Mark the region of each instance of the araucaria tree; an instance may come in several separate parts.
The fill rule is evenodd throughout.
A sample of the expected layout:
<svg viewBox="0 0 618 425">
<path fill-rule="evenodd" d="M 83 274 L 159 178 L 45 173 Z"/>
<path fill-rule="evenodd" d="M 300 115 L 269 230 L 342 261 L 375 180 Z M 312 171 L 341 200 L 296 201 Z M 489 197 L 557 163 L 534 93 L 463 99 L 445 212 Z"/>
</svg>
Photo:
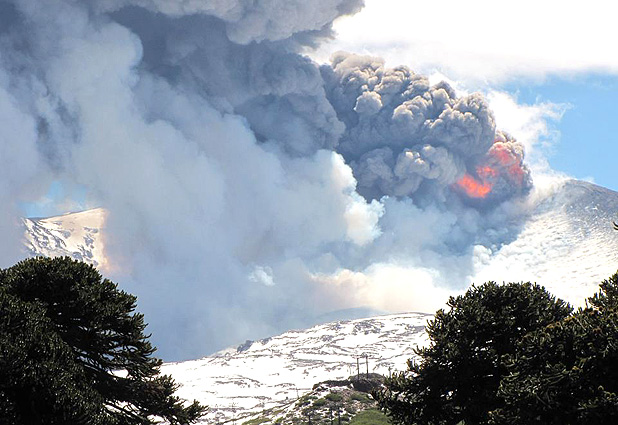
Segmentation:
<svg viewBox="0 0 618 425">
<path fill-rule="evenodd" d="M 526 334 L 569 316 L 572 310 L 568 304 L 554 297 L 541 287 L 530 283 L 510 283 L 501 285 L 489 282 L 479 286 L 470 288 L 464 295 L 450 298 L 447 304 L 449 310 L 439 310 L 427 326 L 430 346 L 415 351 L 420 358 L 419 363 L 409 362 L 407 371 L 394 374 L 385 380 L 385 388 L 375 394 L 380 406 L 384 409 L 395 424 L 435 425 L 472 424 L 487 424 L 490 412 L 503 406 L 503 401 L 497 395 L 501 379 L 508 373 L 502 359 L 514 352 L 518 341 Z"/>
<path fill-rule="evenodd" d="M 572 316 L 531 333 L 522 339 L 514 353 L 505 359 L 508 374 L 500 384 L 499 395 L 505 402 L 503 407 L 492 413 L 492 424 L 525 425 L 613 425 L 618 423 L 618 273 L 601 284 L 599 292 L 589 299 L 589 307 L 576 311 Z"/>
<path fill-rule="evenodd" d="M 152 356 L 155 350 L 144 331 L 146 326 L 143 315 L 135 312 L 136 297 L 118 289 L 116 284 L 102 277 L 93 266 L 64 257 L 28 259 L 0 272 L 0 424 L 55 424 L 146 425 L 165 421 L 171 424 L 190 424 L 198 420 L 207 409 L 198 403 L 186 404 L 174 395 L 177 386 L 171 377 L 159 375 L 162 360 Z"/>
</svg>

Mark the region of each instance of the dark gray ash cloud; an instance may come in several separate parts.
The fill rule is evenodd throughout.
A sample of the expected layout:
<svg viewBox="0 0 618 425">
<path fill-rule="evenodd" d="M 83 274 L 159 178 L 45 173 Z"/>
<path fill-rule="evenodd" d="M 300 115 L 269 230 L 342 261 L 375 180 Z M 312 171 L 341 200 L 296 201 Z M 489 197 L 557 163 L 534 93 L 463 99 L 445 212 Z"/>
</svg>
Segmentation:
<svg viewBox="0 0 618 425">
<path fill-rule="evenodd" d="M 380 198 L 384 196 L 410 196 L 419 191 L 441 191 L 459 181 L 465 173 L 480 166 L 498 166 L 497 161 L 490 158 L 494 143 L 497 139 L 494 118 L 484 98 L 479 93 L 459 98 L 447 82 L 431 86 L 426 78 L 403 66 L 392 69 L 385 68 L 383 61 L 379 58 L 340 53 L 333 57 L 331 66 L 324 66 L 322 70 L 327 86 L 328 97 L 347 128 L 337 149 L 353 168 L 359 184 L 358 191 L 368 198 Z M 495 187 L 493 198 L 503 200 L 511 196 L 511 188 L 498 183 Z M 504 135 L 499 135 L 500 141 L 509 144 L 508 150 L 522 159 L 521 146 L 511 139 L 506 140 Z M 531 188 L 528 170 L 520 161 L 519 166 L 527 177 L 519 185 L 521 193 Z"/>
</svg>

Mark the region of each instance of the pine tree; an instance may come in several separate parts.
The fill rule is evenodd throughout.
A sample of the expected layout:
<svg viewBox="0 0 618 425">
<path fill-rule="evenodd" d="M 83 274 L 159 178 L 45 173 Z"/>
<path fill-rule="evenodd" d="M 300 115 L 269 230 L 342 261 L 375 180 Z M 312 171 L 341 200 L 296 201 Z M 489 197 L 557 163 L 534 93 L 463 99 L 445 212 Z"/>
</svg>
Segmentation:
<svg viewBox="0 0 618 425">
<path fill-rule="evenodd" d="M 0 272 L 0 418 L 0 423 L 13 424 L 33 423 L 46 424 L 106 424 L 146 425 L 165 420 L 172 424 L 193 424 L 207 409 L 196 402 L 188 405 L 174 395 L 177 386 L 171 377 L 158 374 L 163 361 L 153 356 L 155 349 L 149 342 L 143 315 L 135 312 L 136 297 L 118 289 L 116 284 L 102 277 L 93 266 L 64 257 L 28 259 Z"/>
</svg>

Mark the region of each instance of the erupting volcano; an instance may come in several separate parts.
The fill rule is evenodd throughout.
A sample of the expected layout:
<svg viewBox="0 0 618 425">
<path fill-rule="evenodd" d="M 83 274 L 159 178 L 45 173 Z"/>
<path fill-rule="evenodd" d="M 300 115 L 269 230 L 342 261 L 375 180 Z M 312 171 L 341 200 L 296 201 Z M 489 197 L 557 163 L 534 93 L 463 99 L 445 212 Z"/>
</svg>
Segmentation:
<svg viewBox="0 0 618 425">
<path fill-rule="evenodd" d="M 22 249 L 20 229 L 12 229 L 24 202 L 55 210 L 53 220 L 28 220 L 30 252 L 47 254 L 62 248 L 74 257 L 97 261 L 93 246 L 98 227 L 72 217 L 56 216 L 68 205 L 83 201 L 105 208 L 105 261 L 125 290 L 138 296 L 160 356 L 170 360 L 195 358 L 241 341 L 306 326 L 330 311 L 367 306 L 381 310 L 434 309 L 446 288 L 465 288 L 479 243 L 501 247 L 512 235 L 494 231 L 505 222 L 504 214 L 491 214 L 501 203 L 526 194 L 533 184 L 523 161 L 523 145 L 499 131 L 488 102 L 480 93 L 460 94 L 446 82 L 436 82 L 404 66 L 387 67 L 383 58 L 343 52 L 333 54 L 329 63 L 318 64 L 304 54 L 330 36 L 335 19 L 361 10 L 364 0 L 175 1 L 153 0 L 0 0 L 0 14 L 9 25 L 0 26 L 0 115 L 12 125 L 0 126 L 0 139 L 11 141 L 1 153 L 0 218 L 3 240 L 0 257 L 6 267 L 18 260 Z"/>
</svg>

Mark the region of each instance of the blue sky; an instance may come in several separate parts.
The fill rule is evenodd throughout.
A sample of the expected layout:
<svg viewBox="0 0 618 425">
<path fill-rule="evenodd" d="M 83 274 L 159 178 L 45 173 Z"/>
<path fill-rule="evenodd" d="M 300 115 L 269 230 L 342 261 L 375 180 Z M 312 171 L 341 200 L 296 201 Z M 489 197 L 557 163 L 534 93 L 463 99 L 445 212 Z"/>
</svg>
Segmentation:
<svg viewBox="0 0 618 425">
<path fill-rule="evenodd" d="M 21 208 L 25 216 L 30 218 L 39 217 L 46 217 L 58 215 L 70 212 L 75 212 L 98 206 L 88 204 L 87 190 L 85 187 L 61 181 L 55 180 L 50 186 L 46 195 L 37 202 L 29 202 L 21 204 Z"/>
<path fill-rule="evenodd" d="M 560 121 L 554 124 L 559 133 L 559 137 L 552 149 L 547 151 L 547 158 L 552 168 L 580 179 L 593 179 L 596 184 L 618 191 L 618 172 L 616 166 L 618 158 L 618 136 L 615 127 L 617 118 L 615 107 L 618 90 L 618 76 L 592 73 L 570 78 L 551 77 L 541 83 L 526 84 L 525 82 L 514 82 L 505 85 L 503 89 L 517 94 L 520 101 L 528 103 L 543 101 L 568 105 Z"/>
</svg>

